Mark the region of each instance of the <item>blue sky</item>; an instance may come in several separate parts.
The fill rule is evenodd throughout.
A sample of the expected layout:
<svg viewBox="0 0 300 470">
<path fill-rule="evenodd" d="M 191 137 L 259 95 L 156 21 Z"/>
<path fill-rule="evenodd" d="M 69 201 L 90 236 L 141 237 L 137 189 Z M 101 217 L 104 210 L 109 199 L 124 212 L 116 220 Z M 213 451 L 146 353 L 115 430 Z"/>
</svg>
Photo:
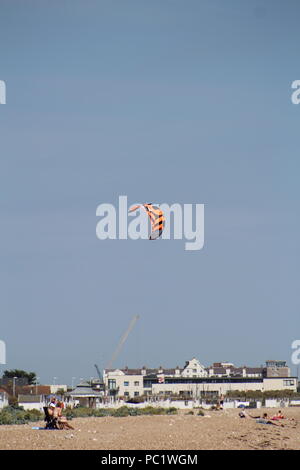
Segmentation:
<svg viewBox="0 0 300 470">
<path fill-rule="evenodd" d="M 0 79 L 7 83 L 7 104 L 0 106 L 1 247 L 0 252 L 1 311 L 0 336 L 7 343 L 7 367 L 34 370 L 43 382 L 71 383 L 71 378 L 95 376 L 94 362 L 102 369 L 113 354 L 121 335 L 135 313 L 141 316 L 114 366 L 176 366 L 195 356 L 206 365 L 227 359 L 238 365 L 259 365 L 272 358 L 290 361 L 292 340 L 299 338 L 299 166 L 299 141 L 300 107 L 291 103 L 291 82 L 300 78 L 299 53 L 299 1 L 257 0 L 242 2 L 237 0 L 83 1 L 2 1 L 0 19 Z M 128 195 L 128 202 L 205 203 L 205 247 L 199 252 L 185 252 L 183 241 L 101 241 L 96 238 L 96 207 L 103 202 L 117 204 L 119 195 Z"/>
</svg>

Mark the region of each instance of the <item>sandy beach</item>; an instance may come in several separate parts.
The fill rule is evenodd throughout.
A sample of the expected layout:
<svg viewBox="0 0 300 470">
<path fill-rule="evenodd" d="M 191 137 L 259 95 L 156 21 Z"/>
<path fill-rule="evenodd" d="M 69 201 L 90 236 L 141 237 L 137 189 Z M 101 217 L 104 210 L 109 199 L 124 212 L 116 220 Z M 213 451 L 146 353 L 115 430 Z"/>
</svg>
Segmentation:
<svg viewBox="0 0 300 470">
<path fill-rule="evenodd" d="M 229 449 L 246 450 L 256 449 L 277 450 L 300 449 L 300 408 L 289 408 L 282 411 L 287 418 L 294 418 L 296 422 L 285 419 L 281 422 L 285 427 L 258 424 L 253 419 L 241 419 L 238 415 L 239 410 L 205 411 L 206 416 L 188 415 L 182 411 L 178 415 L 160 416 L 136 416 L 117 418 L 112 417 L 98 418 L 78 418 L 71 421 L 74 431 L 57 431 L 33 430 L 32 426 L 44 426 L 43 422 L 20 425 L 0 425 L 0 450 L 22 449 L 27 450 L 85 450 L 89 449 L 98 450 L 210 450 L 218 449 L 223 450 Z M 255 416 L 266 411 L 272 417 L 277 410 L 273 409 L 269 410 L 251 410 L 251 414 Z"/>
</svg>

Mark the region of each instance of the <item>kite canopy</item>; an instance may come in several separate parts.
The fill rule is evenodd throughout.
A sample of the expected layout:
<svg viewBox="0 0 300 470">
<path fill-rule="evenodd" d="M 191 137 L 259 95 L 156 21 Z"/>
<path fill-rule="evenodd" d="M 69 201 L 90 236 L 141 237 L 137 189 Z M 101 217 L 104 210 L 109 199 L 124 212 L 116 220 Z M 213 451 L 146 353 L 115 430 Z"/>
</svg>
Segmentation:
<svg viewBox="0 0 300 470">
<path fill-rule="evenodd" d="M 154 240 L 160 237 L 162 233 L 165 226 L 165 218 L 163 214 L 163 211 L 157 206 L 150 203 L 146 203 L 148 204 L 137 205 L 131 208 L 129 211 L 130 212 L 137 210 L 139 207 L 143 207 L 147 214 L 150 220 L 151 224 L 151 233 L 149 239 L 150 240 Z"/>
</svg>

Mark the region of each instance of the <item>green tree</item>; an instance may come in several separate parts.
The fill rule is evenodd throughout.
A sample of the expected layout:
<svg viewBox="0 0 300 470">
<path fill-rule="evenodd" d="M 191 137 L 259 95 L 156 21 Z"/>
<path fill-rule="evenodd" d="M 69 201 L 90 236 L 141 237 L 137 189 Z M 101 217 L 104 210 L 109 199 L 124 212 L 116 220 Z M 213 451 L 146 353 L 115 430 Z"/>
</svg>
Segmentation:
<svg viewBox="0 0 300 470">
<path fill-rule="evenodd" d="M 31 385 L 35 384 L 37 378 L 35 373 L 33 372 L 27 372 L 23 370 L 13 369 L 15 370 L 5 370 L 3 374 L 3 378 L 13 379 L 14 377 L 21 378 L 27 378 L 28 380 L 28 384 Z"/>
</svg>

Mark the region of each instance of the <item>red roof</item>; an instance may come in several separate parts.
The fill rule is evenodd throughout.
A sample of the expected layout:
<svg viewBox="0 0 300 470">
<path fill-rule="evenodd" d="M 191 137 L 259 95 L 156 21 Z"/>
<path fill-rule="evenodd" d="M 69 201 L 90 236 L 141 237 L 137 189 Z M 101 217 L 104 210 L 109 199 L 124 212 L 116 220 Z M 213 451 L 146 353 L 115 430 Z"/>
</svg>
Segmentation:
<svg viewBox="0 0 300 470">
<path fill-rule="evenodd" d="M 38 386 L 33 385 L 29 386 L 24 386 L 21 388 L 20 386 L 21 391 L 18 392 L 21 393 L 28 395 L 30 394 L 35 395 L 50 395 L 51 393 L 51 387 L 48 385 L 36 385 Z"/>
</svg>

